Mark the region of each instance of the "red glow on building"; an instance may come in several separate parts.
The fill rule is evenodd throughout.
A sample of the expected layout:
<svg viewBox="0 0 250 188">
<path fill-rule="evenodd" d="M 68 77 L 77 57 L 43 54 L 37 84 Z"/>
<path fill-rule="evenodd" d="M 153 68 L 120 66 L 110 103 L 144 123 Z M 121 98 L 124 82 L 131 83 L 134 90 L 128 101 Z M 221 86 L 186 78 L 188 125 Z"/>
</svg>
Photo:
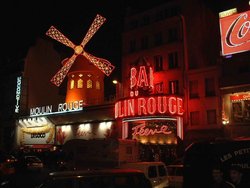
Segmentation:
<svg viewBox="0 0 250 188">
<path fill-rule="evenodd" d="M 155 114 L 166 115 L 175 115 L 182 116 L 184 112 L 183 107 L 183 99 L 179 97 L 171 96 L 153 96 L 149 97 L 143 97 L 127 99 L 121 100 L 115 103 L 115 118 L 120 118 L 138 116 L 157 115 Z"/>
</svg>

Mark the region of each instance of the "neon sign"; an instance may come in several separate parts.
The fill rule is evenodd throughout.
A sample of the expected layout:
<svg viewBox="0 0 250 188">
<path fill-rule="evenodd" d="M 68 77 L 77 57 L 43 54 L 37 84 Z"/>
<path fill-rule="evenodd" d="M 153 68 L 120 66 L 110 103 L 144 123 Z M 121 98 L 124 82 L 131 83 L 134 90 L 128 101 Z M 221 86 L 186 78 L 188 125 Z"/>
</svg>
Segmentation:
<svg viewBox="0 0 250 188">
<path fill-rule="evenodd" d="M 83 100 L 81 100 L 79 101 L 70 102 L 66 103 L 62 103 L 58 104 L 58 107 L 56 112 L 53 112 L 53 107 L 54 106 L 50 105 L 39 107 L 35 107 L 30 109 L 30 116 L 32 117 L 44 115 L 58 114 L 63 113 L 70 112 L 79 111 L 83 109 Z"/>
<path fill-rule="evenodd" d="M 130 70 L 130 95 L 131 97 L 140 95 L 139 94 L 139 89 L 148 90 L 151 88 L 153 88 L 153 71 L 151 67 L 141 66 L 139 67 L 139 71 L 134 67 L 133 66 Z"/>
<path fill-rule="evenodd" d="M 138 136 L 136 135 L 142 136 L 146 136 L 158 134 L 163 134 L 168 135 L 172 133 L 171 129 L 170 131 L 167 125 L 157 126 L 153 128 L 146 127 L 144 124 L 140 124 L 142 125 L 138 125 L 132 128 L 133 133 L 131 134 L 134 136 Z"/>
<path fill-rule="evenodd" d="M 221 43 L 222 47 L 222 54 L 225 55 L 233 54 L 241 52 L 250 50 L 250 11 L 246 12 L 229 16 L 221 18 L 220 21 Z"/>
<path fill-rule="evenodd" d="M 19 107 L 21 106 L 19 106 L 21 94 L 21 86 L 22 80 L 21 76 L 19 77 L 17 77 L 17 81 L 16 92 L 16 102 L 15 109 L 15 113 L 19 113 Z"/>
<path fill-rule="evenodd" d="M 162 95 L 164 96 L 159 96 L 143 97 L 127 99 L 122 100 L 115 103 L 115 118 L 120 118 L 138 116 L 142 116 L 159 114 L 164 115 L 183 115 L 184 111 L 183 108 L 183 99 L 179 97 L 170 96 L 166 96 Z"/>
</svg>

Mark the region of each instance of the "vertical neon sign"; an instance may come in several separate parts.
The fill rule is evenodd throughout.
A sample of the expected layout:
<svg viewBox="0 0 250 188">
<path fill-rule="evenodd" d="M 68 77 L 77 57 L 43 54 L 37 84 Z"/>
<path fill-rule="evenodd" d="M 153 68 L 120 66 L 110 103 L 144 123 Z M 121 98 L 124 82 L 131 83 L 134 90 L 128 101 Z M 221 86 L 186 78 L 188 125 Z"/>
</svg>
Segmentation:
<svg viewBox="0 0 250 188">
<path fill-rule="evenodd" d="M 20 109 L 19 103 L 20 105 L 21 91 L 21 87 L 22 79 L 20 75 L 18 78 L 17 76 L 17 80 L 16 93 L 16 102 L 15 109 L 15 113 L 19 113 Z"/>
</svg>

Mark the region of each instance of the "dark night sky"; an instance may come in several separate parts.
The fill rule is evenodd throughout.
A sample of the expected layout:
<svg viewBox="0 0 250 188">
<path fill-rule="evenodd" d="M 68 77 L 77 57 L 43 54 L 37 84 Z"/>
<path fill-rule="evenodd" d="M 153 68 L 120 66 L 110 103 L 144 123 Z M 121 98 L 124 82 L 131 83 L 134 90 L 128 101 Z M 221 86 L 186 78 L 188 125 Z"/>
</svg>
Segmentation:
<svg viewBox="0 0 250 188">
<path fill-rule="evenodd" d="M 164 1 L 162 0 L 147 1 L 137 0 L 90 0 L 74 1 L 46 0 L 41 0 L 35 1 L 25 0 L 21 1 L 13 0 L 7 2 L 3 5 L 1 14 L 2 32 L 2 46 L 4 46 L 3 55 L 1 59 L 1 63 L 6 64 L 6 61 L 17 62 L 25 57 L 30 46 L 34 45 L 36 38 L 39 37 L 49 40 L 53 40 L 48 37 L 45 34 L 48 28 L 53 25 L 71 40 L 75 45 L 79 44 L 86 33 L 96 14 L 100 14 L 108 19 L 93 37 L 85 47 L 86 50 L 94 55 L 108 59 L 113 64 L 117 66 L 117 70 L 114 74 L 119 71 L 119 67 L 121 54 L 121 34 L 123 27 L 123 18 L 129 6 L 135 10 L 144 9 Z M 69 57 L 73 52 L 71 49 L 55 41 L 52 42 L 59 53 L 69 54 Z"/>
<path fill-rule="evenodd" d="M 94 55 L 108 59 L 113 64 L 117 67 L 111 76 L 116 78 L 120 71 L 119 67 L 121 59 L 121 35 L 123 28 L 123 18 L 129 8 L 136 11 L 142 10 L 169 0 L 85 0 L 79 1 L 73 0 L 69 1 L 57 0 L 10 0 L 5 2 L 1 7 L 0 15 L 1 23 L 1 46 L 5 48 L 1 52 L 2 54 L 0 58 L 1 62 L 1 66 L 0 73 L 4 72 L 15 71 L 15 66 L 19 61 L 21 59 L 25 58 L 27 51 L 35 42 L 36 38 L 40 37 L 48 40 L 52 40 L 56 50 L 60 53 L 69 54 L 65 56 L 70 56 L 73 52 L 71 49 L 51 39 L 45 35 L 48 28 L 53 25 L 77 45 L 80 43 L 97 13 L 107 18 L 107 21 L 93 37 L 85 47 L 86 50 Z M 203 0 L 210 7 L 217 11 L 219 7 L 227 2 L 236 2 L 239 0 L 220 0 L 220 2 L 213 0 Z"/>
</svg>

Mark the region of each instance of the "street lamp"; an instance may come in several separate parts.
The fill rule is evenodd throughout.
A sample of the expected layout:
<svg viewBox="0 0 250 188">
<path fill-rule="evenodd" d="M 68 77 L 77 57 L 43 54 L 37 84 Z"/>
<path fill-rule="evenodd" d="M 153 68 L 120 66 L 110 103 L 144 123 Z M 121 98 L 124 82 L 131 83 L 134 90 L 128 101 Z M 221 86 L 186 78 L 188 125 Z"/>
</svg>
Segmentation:
<svg viewBox="0 0 250 188">
<path fill-rule="evenodd" d="M 114 85 L 115 83 L 116 89 L 116 100 L 120 98 L 122 98 L 123 94 L 123 92 L 122 83 L 121 83 L 117 80 L 116 79 L 112 81 L 113 83 Z"/>
</svg>

